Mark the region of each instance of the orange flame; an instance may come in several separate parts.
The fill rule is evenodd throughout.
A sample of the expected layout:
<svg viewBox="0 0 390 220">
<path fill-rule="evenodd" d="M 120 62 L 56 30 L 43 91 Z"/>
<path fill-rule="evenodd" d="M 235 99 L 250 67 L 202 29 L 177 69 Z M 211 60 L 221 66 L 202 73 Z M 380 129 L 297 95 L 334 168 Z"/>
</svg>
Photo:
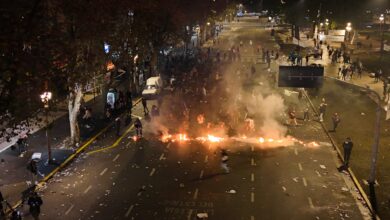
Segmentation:
<svg viewBox="0 0 390 220">
<path fill-rule="evenodd" d="M 207 141 L 214 142 L 219 142 L 223 141 L 223 138 L 214 136 L 209 134 L 207 138 L 209 140 Z"/>
</svg>

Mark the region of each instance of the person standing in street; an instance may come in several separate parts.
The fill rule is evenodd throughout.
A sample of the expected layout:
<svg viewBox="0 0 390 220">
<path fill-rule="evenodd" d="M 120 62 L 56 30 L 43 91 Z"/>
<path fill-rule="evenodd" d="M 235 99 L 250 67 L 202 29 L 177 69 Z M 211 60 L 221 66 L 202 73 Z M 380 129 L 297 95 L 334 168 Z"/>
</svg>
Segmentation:
<svg viewBox="0 0 390 220">
<path fill-rule="evenodd" d="M 137 137 L 142 138 L 142 124 L 139 118 L 136 118 L 134 124 L 135 130 L 136 128 L 136 133 Z"/>
<path fill-rule="evenodd" d="M 3 196 L 0 190 L 0 219 L 4 219 L 5 218 L 4 205 L 3 207 L 4 200 Z"/>
<path fill-rule="evenodd" d="M 310 121 L 309 116 L 309 109 L 307 106 L 304 111 L 303 120 L 304 121 Z"/>
<path fill-rule="evenodd" d="M 352 142 L 350 137 L 347 137 L 345 142 L 343 143 L 344 155 L 344 166 L 346 169 L 349 165 L 349 162 L 351 153 L 353 146 L 353 142 Z"/>
<path fill-rule="evenodd" d="M 119 115 L 115 120 L 116 135 L 119 136 L 120 136 L 120 131 L 121 123 L 121 119 Z"/>
<path fill-rule="evenodd" d="M 144 98 L 142 98 L 142 104 L 144 113 L 146 116 L 149 112 L 149 110 L 147 106 L 147 100 Z"/>
<path fill-rule="evenodd" d="M 29 210 L 31 215 L 32 215 L 35 220 L 38 220 L 39 218 L 40 212 L 40 208 L 43 203 L 43 202 L 41 198 L 37 193 L 38 192 L 33 192 L 31 196 L 29 197 L 27 202 L 29 206 Z"/>
<path fill-rule="evenodd" d="M 332 117 L 333 127 L 333 128 L 332 132 L 336 132 L 336 129 L 338 125 L 340 122 L 340 118 L 338 114 L 339 113 L 334 113 Z"/>
<path fill-rule="evenodd" d="M 319 107 L 319 121 L 322 122 L 323 122 L 325 113 L 326 111 L 327 104 L 326 104 L 324 99 L 323 98 L 322 102 Z"/>
<path fill-rule="evenodd" d="M 224 149 L 222 149 L 221 152 L 221 167 L 224 171 L 225 173 L 229 173 L 230 171 L 230 170 L 227 163 L 229 159 L 228 156 L 227 151 Z"/>
</svg>

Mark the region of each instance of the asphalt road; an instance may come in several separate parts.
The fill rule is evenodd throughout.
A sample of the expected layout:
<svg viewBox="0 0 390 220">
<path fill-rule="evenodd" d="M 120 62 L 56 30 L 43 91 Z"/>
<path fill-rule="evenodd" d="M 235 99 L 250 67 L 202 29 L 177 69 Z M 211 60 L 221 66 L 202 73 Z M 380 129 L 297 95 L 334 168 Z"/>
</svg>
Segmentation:
<svg viewBox="0 0 390 220">
<path fill-rule="evenodd" d="M 247 219 L 369 219 L 363 213 L 368 211 L 357 202 L 355 190 L 348 176 L 337 171 L 339 162 L 322 129 L 317 122 L 311 121 L 297 127 L 288 127 L 288 134 L 299 140 L 288 146 L 279 146 L 269 147 L 265 144 L 255 144 L 232 141 L 221 144 L 195 141 L 171 142 L 164 143 L 158 140 L 155 135 L 149 134 L 142 140 L 135 142 L 131 139 L 134 131 L 130 130 L 117 145 L 111 146 L 117 139 L 112 132 L 92 145 L 91 148 L 64 171 L 58 174 L 41 193 L 44 202 L 40 219 L 138 219 L 142 220 L 153 219 L 197 219 L 198 214 L 207 214 L 209 219 L 230 219 L 234 220 Z M 253 39 L 254 43 L 273 42 L 268 40 L 269 32 L 256 28 L 240 29 L 236 28 L 222 35 L 229 43 L 236 43 L 242 40 Z M 272 91 L 282 94 L 287 105 L 293 105 L 299 113 L 307 104 L 299 101 L 294 91 Z M 225 175 L 220 167 L 221 158 L 219 151 L 222 147 L 228 150 L 230 173 Z M 258 64 L 256 77 L 249 80 L 260 82 L 265 71 L 264 64 Z M 133 114 L 142 115 L 139 106 Z M 218 104 L 208 103 L 206 105 L 213 106 Z M 314 140 L 318 145 L 310 144 Z M 212 97 L 212 101 L 220 97 Z"/>
</svg>

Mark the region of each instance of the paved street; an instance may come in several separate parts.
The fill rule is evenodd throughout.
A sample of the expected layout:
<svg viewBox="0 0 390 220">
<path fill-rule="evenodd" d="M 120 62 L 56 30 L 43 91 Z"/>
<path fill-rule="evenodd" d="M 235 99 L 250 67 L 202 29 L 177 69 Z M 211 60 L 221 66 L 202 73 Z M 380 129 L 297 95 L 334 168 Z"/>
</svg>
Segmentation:
<svg viewBox="0 0 390 220">
<path fill-rule="evenodd" d="M 209 84 L 207 98 L 198 103 L 195 93 L 178 91 L 164 96 L 160 119 L 154 119 L 150 122 L 143 121 L 146 132 L 145 139 L 133 141 L 134 130 L 130 127 L 123 128 L 120 140 L 112 132 L 94 142 L 80 157 L 65 170 L 57 174 L 40 193 L 44 202 L 40 219 L 197 219 L 198 214 L 207 214 L 209 219 L 300 219 L 369 219 L 367 208 L 362 205 L 349 176 L 338 172 L 340 162 L 320 124 L 313 120 L 306 122 L 298 120 L 299 126 L 287 126 L 286 108 L 295 108 L 299 119 L 308 104 L 305 100 L 299 100 L 295 91 L 274 88 L 268 81 L 269 77 L 266 65 L 262 63 L 255 64 L 256 74 L 249 75 L 251 63 L 259 58 L 254 47 L 258 45 L 272 51 L 276 44 L 270 37 L 269 30 L 245 24 L 245 20 L 239 23 L 246 27 L 241 28 L 238 24 L 222 33 L 216 47 L 225 50 L 233 45 L 237 46 L 241 41 L 245 44 L 240 50 L 243 63 L 223 61 L 217 70 L 223 79 L 220 83 L 215 72 L 205 77 Z M 219 134 L 219 127 L 224 127 L 218 119 L 223 118 L 224 110 L 232 108 L 234 113 L 238 104 L 230 102 L 237 95 L 242 93 L 242 98 L 237 103 L 246 102 L 245 110 L 238 113 L 245 116 L 245 111 L 255 119 L 256 134 L 244 133 L 239 127 L 240 123 L 232 123 L 233 135 Z M 166 130 L 170 133 L 188 133 L 189 140 L 161 142 L 155 130 Z M 191 123 L 186 127 L 181 113 L 183 109 L 190 108 L 189 121 L 194 122 L 197 115 L 204 113 L 211 125 Z M 223 137 L 225 141 L 219 142 L 202 141 L 194 138 L 204 135 L 196 130 L 206 130 L 214 135 Z M 231 169 L 231 173 L 225 174 L 220 165 L 221 159 L 220 152 L 222 148 L 227 149 L 229 157 L 228 164 Z M 250 98 L 251 94 L 265 103 L 253 104 Z M 142 108 L 138 106 L 133 113 L 138 116 L 143 116 Z M 276 63 L 272 63 L 271 72 L 275 71 Z M 149 101 L 149 110 L 156 101 Z M 265 137 L 264 143 L 259 142 L 259 137 Z M 278 97 L 284 98 L 280 106 Z M 269 122 L 265 116 L 274 119 Z M 28 212 L 27 207 L 23 207 L 24 212 Z M 25 219 L 33 219 L 28 214 Z M 253 46 L 248 46 L 251 39 Z M 239 76 L 237 70 L 242 71 Z M 217 54 L 214 48 L 212 53 Z M 165 116 L 172 114 L 170 118 Z"/>
</svg>

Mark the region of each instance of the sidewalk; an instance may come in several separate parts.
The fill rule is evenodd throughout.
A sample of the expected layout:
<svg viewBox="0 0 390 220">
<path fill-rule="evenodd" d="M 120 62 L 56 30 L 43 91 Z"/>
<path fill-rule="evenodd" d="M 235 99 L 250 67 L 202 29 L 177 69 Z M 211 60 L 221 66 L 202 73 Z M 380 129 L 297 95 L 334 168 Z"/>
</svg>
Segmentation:
<svg viewBox="0 0 390 220">
<path fill-rule="evenodd" d="M 47 147 L 46 130 L 38 127 L 36 129 L 28 138 L 27 143 L 28 143 L 27 152 L 20 156 L 18 150 L 11 150 L 10 146 L 0 152 L 0 190 L 3 194 L 4 198 L 11 204 L 13 204 L 20 199 L 22 192 L 27 189 L 32 180 L 32 176 L 31 172 L 27 170 L 27 166 L 30 161 L 32 154 L 38 152 L 42 153 L 42 159 L 38 164 L 38 169 L 43 175 L 47 175 L 72 154 L 73 154 L 75 149 L 66 146 L 67 140 L 70 134 L 69 121 L 67 112 L 61 109 L 58 114 L 51 118 L 52 123 L 52 127 L 50 131 L 51 138 L 50 140 L 53 158 L 55 159 L 56 163 L 55 165 L 44 165 L 48 158 L 47 151 Z M 83 142 L 89 138 L 97 134 L 101 129 L 109 124 L 103 120 L 103 115 L 104 104 L 101 95 L 96 97 L 95 102 L 93 99 L 93 95 L 85 95 L 85 105 L 91 107 L 93 111 L 94 125 L 91 129 L 86 129 L 81 123 L 80 125 L 81 141 Z M 43 178 L 43 176 L 38 176 L 38 181 Z"/>
<path fill-rule="evenodd" d="M 326 45 L 322 45 L 323 55 L 322 59 L 316 59 L 312 57 L 309 58 L 309 64 L 319 64 L 324 66 L 324 73 L 326 77 L 328 77 L 339 80 L 343 82 L 352 84 L 358 86 L 362 87 L 364 90 L 368 85 L 371 90 L 375 92 L 381 97 L 383 97 L 383 81 L 376 82 L 368 75 L 371 73 L 366 71 L 368 70 L 363 70 L 361 79 L 356 72 L 351 80 L 348 76 L 346 81 L 341 80 L 341 77 L 338 75 L 339 67 L 341 67 L 345 64 L 339 63 L 332 64 L 327 50 Z M 284 43 L 289 35 L 278 33 L 278 35 Z M 382 108 L 385 109 L 386 103 L 382 102 Z M 375 102 L 377 101 L 376 97 L 372 97 Z M 364 67 L 364 62 L 363 65 Z"/>
</svg>

